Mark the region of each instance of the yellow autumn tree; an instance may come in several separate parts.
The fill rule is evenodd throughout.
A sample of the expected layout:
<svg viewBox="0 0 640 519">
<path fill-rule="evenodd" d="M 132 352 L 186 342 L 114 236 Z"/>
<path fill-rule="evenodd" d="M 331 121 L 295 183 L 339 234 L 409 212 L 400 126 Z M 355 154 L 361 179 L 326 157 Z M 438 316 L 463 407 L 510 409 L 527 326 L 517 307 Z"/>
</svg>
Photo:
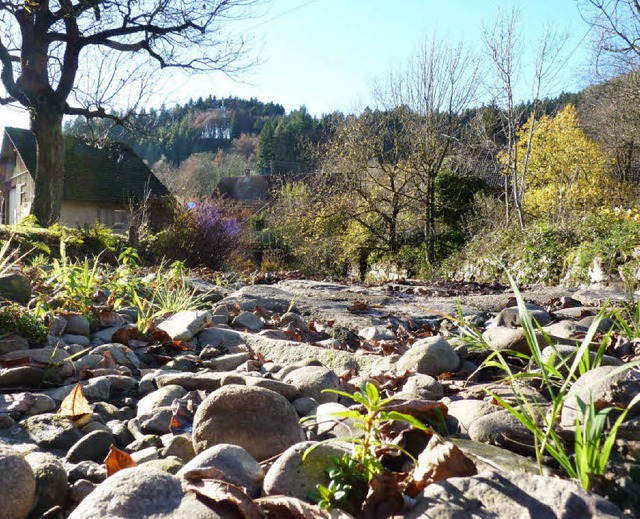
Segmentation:
<svg viewBox="0 0 640 519">
<path fill-rule="evenodd" d="M 526 171 L 526 190 L 524 199 L 525 211 L 532 216 L 539 217 L 545 216 L 557 222 L 576 212 L 593 209 L 611 202 L 612 198 L 621 195 L 619 187 L 611 175 L 611 161 L 603 152 L 599 144 L 587 138 L 579 124 L 579 119 L 575 106 L 569 104 L 554 117 L 544 116 L 537 122 L 530 120 L 518 130 L 518 159 L 521 170 Z M 532 123 L 535 123 L 532 140 L 528 142 Z"/>
</svg>

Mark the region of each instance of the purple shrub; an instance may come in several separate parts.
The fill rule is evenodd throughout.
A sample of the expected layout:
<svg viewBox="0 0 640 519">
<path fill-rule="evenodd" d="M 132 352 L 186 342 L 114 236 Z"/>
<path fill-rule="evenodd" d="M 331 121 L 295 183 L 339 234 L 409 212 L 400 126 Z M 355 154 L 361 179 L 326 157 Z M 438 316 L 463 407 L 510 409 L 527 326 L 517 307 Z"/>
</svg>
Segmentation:
<svg viewBox="0 0 640 519">
<path fill-rule="evenodd" d="M 244 249 L 243 230 L 239 220 L 238 210 L 228 203 L 212 199 L 199 202 L 192 207 L 184 206 L 178 207 L 175 213 L 174 220 L 167 232 L 163 253 L 167 257 L 184 261 L 188 266 L 205 266 L 219 271 L 229 259 Z"/>
</svg>

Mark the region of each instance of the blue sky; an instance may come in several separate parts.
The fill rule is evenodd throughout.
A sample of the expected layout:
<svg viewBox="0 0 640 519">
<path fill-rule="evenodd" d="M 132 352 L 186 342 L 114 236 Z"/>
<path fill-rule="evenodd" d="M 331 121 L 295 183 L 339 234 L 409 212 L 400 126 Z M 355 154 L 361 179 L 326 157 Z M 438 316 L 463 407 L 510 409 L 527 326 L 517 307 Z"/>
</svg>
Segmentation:
<svg viewBox="0 0 640 519">
<path fill-rule="evenodd" d="M 531 49 L 523 58 L 522 81 L 517 91 L 521 98 L 528 98 L 527 77 L 533 57 L 535 42 L 548 23 L 568 37 L 564 59 L 563 74 L 548 92 L 554 94 L 563 90 L 575 91 L 585 85 L 582 72 L 589 55 L 588 25 L 583 21 L 574 0 L 395 0 L 271 0 L 258 18 L 234 23 L 237 30 L 251 37 L 255 51 L 259 51 L 261 63 L 250 72 L 232 80 L 221 74 L 191 78 L 174 75 L 159 83 L 163 90 L 152 99 L 152 106 L 168 105 L 211 94 L 218 96 L 254 97 L 283 104 L 287 111 L 305 105 L 312 114 L 319 115 L 337 110 L 345 112 L 358 111 L 371 102 L 370 94 L 374 81 L 393 70 L 398 70 L 414 53 L 421 41 L 432 36 L 463 42 L 471 49 L 481 51 L 483 24 L 491 25 L 499 9 L 508 10 L 514 6 L 519 9 L 522 42 Z M 26 115 L 0 107 L 0 125 L 28 126 Z"/>
</svg>

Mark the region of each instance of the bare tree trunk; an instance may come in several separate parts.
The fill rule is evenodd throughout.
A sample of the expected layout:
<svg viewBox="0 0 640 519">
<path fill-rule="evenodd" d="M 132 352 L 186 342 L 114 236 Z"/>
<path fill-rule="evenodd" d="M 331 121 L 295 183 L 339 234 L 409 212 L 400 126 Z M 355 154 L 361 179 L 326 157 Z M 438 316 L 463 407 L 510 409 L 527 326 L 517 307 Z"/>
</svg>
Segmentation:
<svg viewBox="0 0 640 519">
<path fill-rule="evenodd" d="M 52 225 L 59 219 L 62 201 L 64 178 L 64 140 L 62 132 L 62 112 L 41 107 L 31 116 L 31 128 L 35 136 L 37 148 L 37 159 L 35 183 L 38 187 L 35 191 L 31 212 L 36 218 L 39 224 L 45 227 Z"/>
</svg>

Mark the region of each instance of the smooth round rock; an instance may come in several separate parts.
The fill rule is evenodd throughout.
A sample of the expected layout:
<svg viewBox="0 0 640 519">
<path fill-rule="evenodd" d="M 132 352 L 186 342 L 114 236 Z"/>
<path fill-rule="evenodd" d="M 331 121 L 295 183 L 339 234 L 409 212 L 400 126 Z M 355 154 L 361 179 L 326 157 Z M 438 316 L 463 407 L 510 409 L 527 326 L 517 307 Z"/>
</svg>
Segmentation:
<svg viewBox="0 0 640 519">
<path fill-rule="evenodd" d="M 632 369 L 625 370 L 612 376 L 612 372 L 621 368 L 614 366 L 601 366 L 585 373 L 571 386 L 562 409 L 561 423 L 564 427 L 571 428 L 575 427 L 576 418 L 579 412 L 578 398 L 587 405 L 591 399 L 595 402 L 605 402 L 612 406 L 619 405 L 628 405 L 631 401 L 640 391 L 640 373 Z"/>
<path fill-rule="evenodd" d="M 315 491 L 318 484 L 329 485 L 329 479 L 327 470 L 333 466 L 330 456 L 339 458 L 350 451 L 345 447 L 341 447 L 337 444 L 319 444 L 315 442 L 303 442 L 292 446 L 279 457 L 266 474 L 263 486 L 265 495 L 276 495 L 281 494 L 310 502 L 309 495 Z M 319 445 L 309 452 L 306 457 L 304 456 L 308 449 L 315 445 Z"/>
<path fill-rule="evenodd" d="M 259 497 L 264 477 L 264 471 L 256 460 L 244 448 L 230 444 L 218 444 L 203 451 L 186 464 L 176 475 L 184 478 L 191 470 L 211 468 L 219 470 L 223 475 L 222 479 L 229 483 L 246 488 L 248 494 L 252 497 Z"/>
<path fill-rule="evenodd" d="M 438 400 L 444 396 L 444 390 L 442 385 L 435 377 L 423 374 L 417 373 L 408 377 L 401 390 L 401 393 L 427 400 Z"/>
<path fill-rule="evenodd" d="M 331 370 L 322 366 L 307 366 L 293 370 L 284 377 L 283 382 L 290 384 L 298 388 L 299 396 L 306 396 L 312 398 L 321 403 L 334 402 L 338 400 L 338 395 L 332 392 L 324 392 L 328 389 L 333 390 L 342 390 L 340 378 Z"/>
<path fill-rule="evenodd" d="M 256 460 L 261 461 L 280 453 L 293 444 L 304 440 L 304 433 L 299 423 L 297 414 L 291 403 L 278 393 L 262 388 L 238 385 L 227 385 L 211 393 L 199 406 L 194 416 L 192 440 L 197 454 L 219 443 L 231 443 L 245 448 Z"/>
<path fill-rule="evenodd" d="M 115 438 L 111 433 L 104 430 L 96 430 L 84 436 L 70 448 L 66 458 L 71 463 L 78 463 L 81 461 L 92 461 L 100 463 L 104 460 L 109 453 L 109 446 L 115 443 Z"/>
<path fill-rule="evenodd" d="M 474 441 L 488 443 L 509 449 L 515 452 L 526 454 L 530 454 L 534 453 L 534 442 L 533 435 L 510 413 L 506 410 L 487 414 L 477 419 L 469 426 L 468 433 L 470 438 Z"/>
<path fill-rule="evenodd" d="M 130 519 L 152 517 L 156 519 L 210 519 L 220 517 L 206 506 L 198 501 L 194 494 L 185 490 L 181 479 L 161 470 L 141 466 L 120 470 L 107 479 L 88 495 L 70 515 L 68 519 L 100 519 L 120 517 Z"/>
<path fill-rule="evenodd" d="M 434 377 L 446 372 L 455 372 L 458 368 L 460 363 L 460 359 L 450 344 L 441 336 L 422 339 L 414 343 L 408 351 L 401 356 L 397 363 L 397 370 L 401 371 L 414 370 L 419 373 L 429 375 Z"/>
<path fill-rule="evenodd" d="M 56 506 L 63 506 L 66 500 L 68 487 L 68 481 L 67 474 L 61 461 L 55 456 L 47 453 L 39 452 L 32 452 L 25 457 L 34 474 L 36 483 L 36 495 L 31 515 L 38 517 L 48 510 Z"/>
<path fill-rule="evenodd" d="M 26 518 L 32 506 L 35 497 L 36 487 L 35 476 L 29 463 L 16 451 L 0 443 L 0 519 L 21 519 Z"/>
</svg>

